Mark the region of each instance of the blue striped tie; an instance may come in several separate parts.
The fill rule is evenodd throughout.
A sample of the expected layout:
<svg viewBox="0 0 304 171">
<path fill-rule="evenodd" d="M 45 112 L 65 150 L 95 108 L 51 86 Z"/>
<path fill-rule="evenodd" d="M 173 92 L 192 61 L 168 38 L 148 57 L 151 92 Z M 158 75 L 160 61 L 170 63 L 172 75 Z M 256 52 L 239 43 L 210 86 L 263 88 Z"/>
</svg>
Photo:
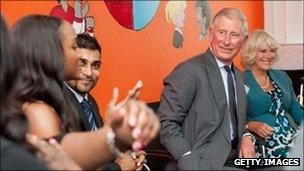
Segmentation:
<svg viewBox="0 0 304 171">
<path fill-rule="evenodd" d="M 96 125 L 95 120 L 93 115 L 93 111 L 91 107 L 91 106 L 88 101 L 84 98 L 82 102 L 81 101 L 81 105 L 86 115 L 86 119 L 87 118 L 90 130 L 93 131 L 97 128 Z"/>
</svg>

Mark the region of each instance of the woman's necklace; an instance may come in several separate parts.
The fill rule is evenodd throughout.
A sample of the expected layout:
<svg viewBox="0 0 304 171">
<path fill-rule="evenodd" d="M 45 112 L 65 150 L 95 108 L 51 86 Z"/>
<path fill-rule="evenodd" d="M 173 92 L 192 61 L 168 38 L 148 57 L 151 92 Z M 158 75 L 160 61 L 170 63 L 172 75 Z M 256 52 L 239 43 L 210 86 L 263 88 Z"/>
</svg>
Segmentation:
<svg viewBox="0 0 304 171">
<path fill-rule="evenodd" d="M 261 85 L 262 90 L 263 89 L 267 89 L 269 85 L 269 78 L 270 77 L 266 76 L 267 80 L 267 82 L 265 86 L 263 86 Z"/>
</svg>

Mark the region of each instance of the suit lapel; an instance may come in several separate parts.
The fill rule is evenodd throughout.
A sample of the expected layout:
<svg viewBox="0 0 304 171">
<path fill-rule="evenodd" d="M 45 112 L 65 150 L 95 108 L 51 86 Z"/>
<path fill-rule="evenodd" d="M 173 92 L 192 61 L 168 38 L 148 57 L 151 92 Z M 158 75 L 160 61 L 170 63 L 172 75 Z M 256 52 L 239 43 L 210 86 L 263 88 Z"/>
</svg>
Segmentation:
<svg viewBox="0 0 304 171">
<path fill-rule="evenodd" d="M 69 88 L 64 85 L 64 91 L 66 92 L 65 94 L 69 97 L 67 97 L 74 107 L 77 110 L 78 114 L 78 115 L 85 130 L 90 130 L 90 129 L 86 116 L 83 111 L 83 109 L 82 109 L 80 104 L 77 99 L 77 98 L 74 94 Z"/>
<path fill-rule="evenodd" d="M 227 102 L 224 84 L 221 75 L 219 68 L 215 60 L 213 55 L 209 49 L 208 50 L 205 54 L 205 56 L 207 63 L 206 67 L 207 69 L 207 73 L 208 79 L 210 83 L 211 90 L 215 98 L 216 104 L 216 105 L 218 105 L 213 107 L 217 107 L 219 114 L 223 121 L 222 124 L 222 128 L 221 130 L 225 137 L 228 142 L 230 143 L 230 130 L 228 118 L 227 107 Z"/>
<path fill-rule="evenodd" d="M 237 115 L 238 127 L 238 131 L 239 137 L 242 137 L 243 132 L 245 123 L 244 124 L 246 117 L 245 111 L 246 105 L 246 94 L 245 90 L 244 83 L 242 76 L 239 70 L 235 67 L 234 66 L 235 74 L 235 83 L 236 87 L 237 103 Z"/>
<path fill-rule="evenodd" d="M 103 126 L 103 121 L 100 115 L 97 104 L 95 102 L 93 99 L 94 98 L 90 95 L 88 95 L 88 98 L 90 103 L 92 107 L 95 120 L 97 128 L 99 128 Z"/>
</svg>

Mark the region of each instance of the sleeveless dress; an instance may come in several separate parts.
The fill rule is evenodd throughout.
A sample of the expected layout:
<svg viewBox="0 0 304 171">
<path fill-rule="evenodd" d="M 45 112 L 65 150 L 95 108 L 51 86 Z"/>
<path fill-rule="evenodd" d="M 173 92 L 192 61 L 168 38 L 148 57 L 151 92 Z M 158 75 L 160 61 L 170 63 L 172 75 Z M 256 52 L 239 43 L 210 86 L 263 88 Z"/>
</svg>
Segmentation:
<svg viewBox="0 0 304 171">
<path fill-rule="evenodd" d="M 297 132 L 293 127 L 290 122 L 286 115 L 287 111 L 282 107 L 284 106 L 282 100 L 283 93 L 281 89 L 273 82 L 272 83 L 274 89 L 266 93 L 271 97 L 272 103 L 272 104 L 269 110 L 270 113 L 276 116 L 276 124 L 274 128 L 274 132 L 270 137 L 270 138 L 265 140 L 263 139 L 257 139 L 256 146 L 257 150 L 256 155 L 256 157 L 262 158 L 263 157 L 263 153 L 262 144 L 265 148 L 265 158 L 285 158 L 289 157 L 289 151 L 292 146 L 293 146 L 295 137 Z"/>
</svg>

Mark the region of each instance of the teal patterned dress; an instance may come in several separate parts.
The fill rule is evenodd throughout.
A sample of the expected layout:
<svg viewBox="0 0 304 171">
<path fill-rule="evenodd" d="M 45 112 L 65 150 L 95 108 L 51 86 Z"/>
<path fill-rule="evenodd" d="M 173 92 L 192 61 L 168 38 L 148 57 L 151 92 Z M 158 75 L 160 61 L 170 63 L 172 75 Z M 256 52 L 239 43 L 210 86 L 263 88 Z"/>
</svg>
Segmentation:
<svg viewBox="0 0 304 171">
<path fill-rule="evenodd" d="M 263 140 L 259 139 L 256 144 L 258 150 L 256 154 L 256 157 L 262 157 L 262 146 L 260 145 L 264 145 L 265 149 L 265 158 L 284 158 L 289 157 L 289 152 L 288 152 L 293 145 L 294 137 L 295 137 L 297 132 L 292 126 L 289 120 L 286 116 L 286 112 L 284 108 L 283 107 L 283 103 L 282 101 L 283 93 L 282 91 L 273 81 L 272 84 L 274 88 L 275 89 L 267 93 L 270 97 L 272 101 L 272 104 L 269 110 L 269 113 L 273 114 L 276 118 L 276 123 L 274 127 L 273 127 L 275 131 L 274 132 L 269 139 L 265 140 Z"/>
</svg>

